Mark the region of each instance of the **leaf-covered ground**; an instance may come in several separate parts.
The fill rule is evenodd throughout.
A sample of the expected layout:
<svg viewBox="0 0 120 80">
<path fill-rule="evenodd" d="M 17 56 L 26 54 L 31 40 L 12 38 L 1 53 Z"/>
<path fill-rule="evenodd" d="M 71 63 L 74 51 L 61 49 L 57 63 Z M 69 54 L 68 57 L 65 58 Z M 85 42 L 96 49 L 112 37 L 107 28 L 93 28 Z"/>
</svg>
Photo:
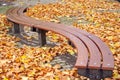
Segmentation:
<svg viewBox="0 0 120 80">
<path fill-rule="evenodd" d="M 62 2 L 47 4 L 36 4 L 35 6 L 31 7 L 27 10 L 26 15 L 37 19 L 42 20 L 54 22 L 67 24 L 68 25 L 72 25 L 77 28 L 85 30 L 101 38 L 109 47 L 113 53 L 115 60 L 115 68 L 113 72 L 113 77 L 111 78 L 106 78 L 106 80 L 115 80 L 120 79 L 120 3 L 113 1 L 114 2 L 103 0 L 63 0 Z M 61 44 L 54 47 L 33 47 L 25 45 L 22 46 L 24 47 L 19 48 L 16 43 L 20 40 L 14 36 L 12 36 L 8 34 L 7 33 L 9 29 L 10 23 L 7 22 L 6 17 L 5 15 L 0 15 L 0 79 L 3 80 L 84 80 L 88 78 L 86 78 L 77 74 L 77 70 L 74 68 L 71 70 L 65 70 L 61 71 L 60 68 L 62 67 L 58 64 L 52 66 L 48 63 L 46 62 L 50 62 L 53 58 L 59 54 L 68 53 L 74 54 L 76 50 L 69 45 L 67 43 L 67 39 L 62 36 L 49 31 L 47 34 L 51 41 L 56 42 L 60 42 Z"/>
</svg>

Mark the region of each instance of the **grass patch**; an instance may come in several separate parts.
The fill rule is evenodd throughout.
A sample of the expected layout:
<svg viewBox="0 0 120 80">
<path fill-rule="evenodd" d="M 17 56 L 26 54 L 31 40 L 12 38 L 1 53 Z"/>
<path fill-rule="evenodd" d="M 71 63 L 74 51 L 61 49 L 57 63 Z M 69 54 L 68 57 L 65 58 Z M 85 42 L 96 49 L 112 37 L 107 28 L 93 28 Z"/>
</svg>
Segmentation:
<svg viewBox="0 0 120 80">
<path fill-rule="evenodd" d="M 5 14 L 8 9 L 12 7 L 13 6 L 0 6 L 0 14 Z"/>
</svg>

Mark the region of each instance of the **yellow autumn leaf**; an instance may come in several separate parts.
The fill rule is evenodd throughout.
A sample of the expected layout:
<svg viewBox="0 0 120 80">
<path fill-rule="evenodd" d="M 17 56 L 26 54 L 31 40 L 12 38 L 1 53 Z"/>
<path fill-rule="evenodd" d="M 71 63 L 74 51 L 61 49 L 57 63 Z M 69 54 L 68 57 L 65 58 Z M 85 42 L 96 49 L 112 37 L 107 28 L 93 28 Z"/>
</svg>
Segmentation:
<svg viewBox="0 0 120 80">
<path fill-rule="evenodd" d="M 116 50 L 112 48 L 109 50 L 111 50 L 114 55 L 116 51 Z"/>
<path fill-rule="evenodd" d="M 70 76 L 69 78 L 68 76 L 67 80 L 71 80 Z"/>
<path fill-rule="evenodd" d="M 112 36 L 105 37 L 109 40 L 113 40 L 114 37 L 113 36 Z"/>
<path fill-rule="evenodd" d="M 59 80 L 61 79 L 57 76 L 55 76 L 55 80 Z"/>
<path fill-rule="evenodd" d="M 55 34 L 53 34 L 52 37 L 54 39 L 58 39 L 59 37 Z"/>
<path fill-rule="evenodd" d="M 26 55 L 22 55 L 20 58 L 21 62 L 26 63 L 30 62 L 29 61 L 28 57 Z"/>
<path fill-rule="evenodd" d="M 117 42 L 113 45 L 116 47 L 120 47 L 120 42 Z"/>
<path fill-rule="evenodd" d="M 42 49 L 46 50 L 48 48 L 46 47 L 42 47 Z"/>
<path fill-rule="evenodd" d="M 46 55 L 45 54 L 41 54 L 41 56 L 43 59 Z"/>
<path fill-rule="evenodd" d="M 3 80 L 9 80 L 6 76 Z"/>
<path fill-rule="evenodd" d="M 114 76 L 112 77 L 116 78 L 120 77 L 118 72 L 114 72 Z"/>
<path fill-rule="evenodd" d="M 69 49 L 67 51 L 69 54 L 74 55 L 75 53 L 73 50 Z"/>
<path fill-rule="evenodd" d="M 36 71 L 32 71 L 28 73 L 28 76 L 34 76 L 35 72 Z"/>
<path fill-rule="evenodd" d="M 21 56 L 21 59 L 26 59 L 27 57 L 28 56 L 25 55 Z"/>
<path fill-rule="evenodd" d="M 20 68 L 21 72 L 22 71 L 25 69 L 22 65 Z"/>
</svg>

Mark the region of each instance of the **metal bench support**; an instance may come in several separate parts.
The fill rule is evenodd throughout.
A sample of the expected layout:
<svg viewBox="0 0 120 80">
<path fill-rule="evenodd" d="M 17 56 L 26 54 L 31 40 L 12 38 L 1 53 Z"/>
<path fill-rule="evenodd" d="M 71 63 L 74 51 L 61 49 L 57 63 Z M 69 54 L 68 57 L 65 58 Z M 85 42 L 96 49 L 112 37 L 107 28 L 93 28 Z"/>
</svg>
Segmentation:
<svg viewBox="0 0 120 80">
<path fill-rule="evenodd" d="M 32 26 L 31 31 L 36 32 L 36 28 L 34 26 L 33 28 Z"/>
<path fill-rule="evenodd" d="M 39 45 L 42 46 L 46 44 L 46 32 L 47 31 L 38 29 L 37 31 L 38 33 L 38 37 Z"/>
<path fill-rule="evenodd" d="M 19 33 L 24 32 L 24 28 L 23 25 L 15 23 L 13 23 L 12 33 L 15 34 L 21 34 Z"/>
<path fill-rule="evenodd" d="M 13 23 L 12 33 L 13 32 L 15 34 L 19 34 L 20 33 L 20 29 L 19 24 L 15 23 Z"/>
</svg>

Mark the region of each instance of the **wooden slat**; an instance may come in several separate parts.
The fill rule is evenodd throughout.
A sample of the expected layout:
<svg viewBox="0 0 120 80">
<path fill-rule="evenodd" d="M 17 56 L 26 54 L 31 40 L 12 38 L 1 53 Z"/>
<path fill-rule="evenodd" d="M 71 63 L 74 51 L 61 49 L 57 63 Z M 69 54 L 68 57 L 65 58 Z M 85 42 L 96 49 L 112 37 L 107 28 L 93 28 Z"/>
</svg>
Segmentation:
<svg viewBox="0 0 120 80">
<path fill-rule="evenodd" d="M 103 62 L 102 60 L 102 65 L 101 69 L 109 70 L 113 70 L 114 68 L 114 58 L 112 53 L 109 48 L 101 39 L 94 35 L 86 32 L 87 31 L 79 30 L 74 28 L 74 30 L 83 34 L 92 40 L 96 45 L 97 46 L 98 46 L 100 53 L 101 51 L 102 58 Z M 69 26 L 68 25 L 68 27 L 69 27 Z"/>
<path fill-rule="evenodd" d="M 102 60 L 102 65 L 101 69 L 109 70 L 113 70 L 114 68 L 114 58 L 112 53 L 109 48 L 101 39 L 94 35 L 85 31 L 78 29 L 74 28 L 74 31 L 76 31 L 83 34 L 84 35 L 91 39 L 96 45 L 99 49 L 100 53 L 101 51 L 102 58 L 103 62 Z M 69 27 L 68 25 L 67 27 Z"/>
<path fill-rule="evenodd" d="M 102 69 L 109 70 L 113 70 L 114 68 L 114 58 L 112 53 L 108 47 L 109 46 L 105 45 L 106 44 L 102 42 L 98 37 L 95 37 L 91 35 L 87 37 L 91 37 L 91 39 L 95 39 L 94 42 L 95 42 L 98 47 L 99 45 L 99 48 L 102 54 L 102 58 L 103 60 L 102 65 Z"/>
</svg>

